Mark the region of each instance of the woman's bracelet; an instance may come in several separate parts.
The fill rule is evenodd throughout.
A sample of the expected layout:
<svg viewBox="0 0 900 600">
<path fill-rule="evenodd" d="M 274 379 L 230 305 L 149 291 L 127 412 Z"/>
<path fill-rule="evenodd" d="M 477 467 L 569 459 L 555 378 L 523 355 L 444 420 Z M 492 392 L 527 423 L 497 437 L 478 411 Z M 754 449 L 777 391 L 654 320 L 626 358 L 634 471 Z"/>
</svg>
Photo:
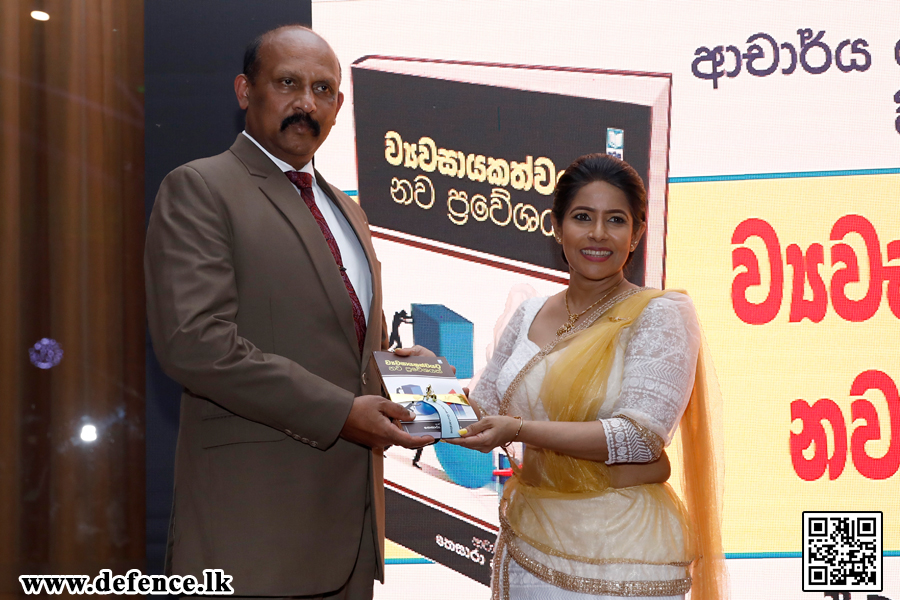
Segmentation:
<svg viewBox="0 0 900 600">
<path fill-rule="evenodd" d="M 501 448 L 506 449 L 514 442 L 515 442 L 519 435 L 521 431 L 524 424 L 524 419 L 520 416 L 516 416 L 512 418 L 516 418 L 520 421 L 519 426 L 513 438 L 508 442 L 502 445 L 501 444 Z"/>
</svg>

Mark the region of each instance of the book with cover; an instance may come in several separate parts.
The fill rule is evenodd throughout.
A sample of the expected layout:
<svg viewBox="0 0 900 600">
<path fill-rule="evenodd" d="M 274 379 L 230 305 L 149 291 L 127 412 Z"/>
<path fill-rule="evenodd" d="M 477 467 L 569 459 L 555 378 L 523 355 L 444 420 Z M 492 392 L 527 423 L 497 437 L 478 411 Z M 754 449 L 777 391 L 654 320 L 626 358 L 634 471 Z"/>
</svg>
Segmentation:
<svg viewBox="0 0 900 600">
<path fill-rule="evenodd" d="M 380 351 L 373 354 L 386 396 L 416 414 L 415 421 L 401 423 L 403 429 L 414 436 L 430 435 L 436 439 L 460 437 L 458 431 L 471 425 L 478 420 L 473 409 L 462 392 L 462 387 L 445 357 L 400 357 L 391 352 Z"/>
<path fill-rule="evenodd" d="M 553 280 L 568 273 L 552 234 L 549 216 L 556 182 L 563 170 L 576 158 L 587 153 L 605 153 L 626 160 L 643 178 L 647 191 L 647 228 L 625 275 L 632 283 L 662 288 L 665 280 L 665 246 L 671 74 L 563 67 L 466 62 L 390 56 L 365 56 L 352 63 L 358 173 L 358 198 L 377 237 Z"/>
</svg>

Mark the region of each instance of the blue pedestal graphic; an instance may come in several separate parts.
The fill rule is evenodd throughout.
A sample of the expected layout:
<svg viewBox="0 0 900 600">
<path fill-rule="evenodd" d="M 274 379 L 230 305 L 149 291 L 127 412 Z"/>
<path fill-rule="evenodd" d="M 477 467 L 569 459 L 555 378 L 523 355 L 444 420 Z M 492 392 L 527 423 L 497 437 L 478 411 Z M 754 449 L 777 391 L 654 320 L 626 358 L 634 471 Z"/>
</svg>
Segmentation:
<svg viewBox="0 0 900 600">
<path fill-rule="evenodd" d="M 473 450 L 445 443 L 439 443 L 434 446 L 435 452 L 441 466 L 452 481 L 458 485 L 472 489 L 481 487 L 493 482 L 493 458 L 491 453 L 483 453 Z"/>
<path fill-rule="evenodd" d="M 458 379 L 469 379 L 474 375 L 473 354 L 473 342 L 474 330 L 473 323 L 443 305 L 435 304 L 412 304 L 413 332 L 415 343 L 431 350 L 438 356 L 444 356 L 457 370 L 456 375 Z"/>
</svg>

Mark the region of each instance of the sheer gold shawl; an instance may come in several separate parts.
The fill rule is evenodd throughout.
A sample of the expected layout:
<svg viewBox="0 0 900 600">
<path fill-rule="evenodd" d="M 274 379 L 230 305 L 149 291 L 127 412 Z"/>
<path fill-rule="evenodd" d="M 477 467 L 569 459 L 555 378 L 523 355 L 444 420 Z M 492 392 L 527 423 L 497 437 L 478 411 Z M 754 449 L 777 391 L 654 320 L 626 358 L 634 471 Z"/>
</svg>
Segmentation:
<svg viewBox="0 0 900 600">
<path fill-rule="evenodd" d="M 726 578 L 719 524 L 719 489 L 717 485 L 716 450 L 713 441 L 713 424 L 707 399 L 707 366 L 701 349 L 693 392 L 679 428 L 683 471 L 682 478 L 687 515 L 667 484 L 640 486 L 660 509 L 671 512 L 684 526 L 684 548 L 674 556 L 659 561 L 627 557 L 627 548 L 618 556 L 599 557 L 590 549 L 590 540 L 572 540 L 562 544 L 550 521 L 540 516 L 540 499 L 578 499 L 601 495 L 609 491 L 609 467 L 603 462 L 579 459 L 545 449 L 527 448 L 524 459 L 525 471 L 515 468 L 515 476 L 507 483 L 501 508 L 501 521 L 511 534 L 545 553 L 591 564 L 634 562 L 675 566 L 691 564 L 692 598 L 698 600 L 722 598 Z M 596 419 L 603 401 L 618 338 L 623 329 L 633 324 L 650 301 L 662 295 L 663 291 L 644 289 L 623 293 L 599 309 L 580 328 L 541 351 L 523 370 L 518 379 L 551 351 L 561 353 L 549 369 L 542 384 L 540 397 L 549 419 L 555 421 L 591 421 Z M 636 590 L 658 590 L 664 594 L 679 591 L 674 585 L 645 586 L 635 585 Z M 515 380 L 501 402 L 501 415 L 508 412 L 509 398 L 516 386 Z M 541 573 L 527 566 L 513 550 L 513 557 L 524 567 L 540 577 Z M 561 575 L 557 573 L 552 578 L 558 586 Z M 603 592 L 615 591 L 604 587 Z"/>
</svg>

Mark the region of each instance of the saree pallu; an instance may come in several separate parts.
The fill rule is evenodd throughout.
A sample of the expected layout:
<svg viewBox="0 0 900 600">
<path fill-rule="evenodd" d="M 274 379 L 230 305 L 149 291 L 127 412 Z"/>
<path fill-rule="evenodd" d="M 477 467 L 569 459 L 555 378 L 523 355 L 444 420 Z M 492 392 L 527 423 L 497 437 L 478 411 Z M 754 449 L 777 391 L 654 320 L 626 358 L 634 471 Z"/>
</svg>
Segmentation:
<svg viewBox="0 0 900 600">
<path fill-rule="evenodd" d="M 548 450 L 527 447 L 522 468 L 514 467 L 515 476 L 508 481 L 500 504 L 501 535 L 496 549 L 492 597 L 507 598 L 510 560 L 546 583 L 571 591 L 595 595 L 624 596 L 675 596 L 693 589 L 693 599 L 717 598 L 725 577 L 718 526 L 717 491 L 705 394 L 702 361 L 698 361 L 698 377 L 680 427 L 683 456 L 686 507 L 668 484 L 648 484 L 619 489 L 609 487 L 609 467 L 603 462 L 578 459 Z M 606 399 L 605 391 L 620 332 L 635 321 L 649 302 L 664 293 L 656 290 L 633 290 L 618 296 L 596 311 L 580 327 L 539 352 L 516 377 L 501 401 L 500 413 L 533 417 L 536 411 L 555 421 L 594 421 Z"/>
</svg>

